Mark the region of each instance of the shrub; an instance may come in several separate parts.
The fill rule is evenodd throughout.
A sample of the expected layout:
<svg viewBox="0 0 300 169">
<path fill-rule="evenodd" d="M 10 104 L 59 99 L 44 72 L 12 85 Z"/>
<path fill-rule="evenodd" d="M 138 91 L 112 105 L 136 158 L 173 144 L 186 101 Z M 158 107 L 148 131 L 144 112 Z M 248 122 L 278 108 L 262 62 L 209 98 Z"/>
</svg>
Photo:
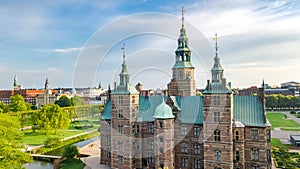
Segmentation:
<svg viewBox="0 0 300 169">
<path fill-rule="evenodd" d="M 293 110 L 289 113 L 292 114 L 296 114 L 296 112 L 297 111 Z"/>
<path fill-rule="evenodd" d="M 69 145 L 64 148 L 63 157 L 70 158 L 68 159 L 73 158 L 78 155 L 79 151 L 78 153 L 78 150 L 77 146 L 73 145 Z"/>
<path fill-rule="evenodd" d="M 45 147 L 50 147 L 58 145 L 62 142 L 60 137 L 51 137 L 47 138 L 47 139 L 44 143 Z"/>
</svg>

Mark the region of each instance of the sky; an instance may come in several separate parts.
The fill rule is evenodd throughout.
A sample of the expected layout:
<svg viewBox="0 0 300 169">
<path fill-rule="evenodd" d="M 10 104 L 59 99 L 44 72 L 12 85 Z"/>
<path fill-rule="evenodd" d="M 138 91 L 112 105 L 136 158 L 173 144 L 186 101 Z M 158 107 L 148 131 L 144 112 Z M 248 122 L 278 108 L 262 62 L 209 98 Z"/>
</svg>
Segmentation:
<svg viewBox="0 0 300 169">
<path fill-rule="evenodd" d="M 212 39 L 217 31 L 218 35 L 219 54 L 226 79 L 231 82 L 233 87 L 240 88 L 260 85 L 262 80 L 271 85 L 279 85 L 283 82 L 294 81 L 300 81 L 298 73 L 300 60 L 298 49 L 300 45 L 300 2 L 296 0 L 154 0 L 95 0 L 87 1 L 83 0 L 23 1 L 12 0 L 0 2 L 0 89 L 12 89 L 14 75 L 17 74 L 18 82 L 25 88 L 42 88 L 47 76 L 51 87 L 95 87 L 100 83 L 105 88 L 117 81 L 123 57 L 121 49 L 125 43 L 126 61 L 131 78 L 131 85 L 142 83 L 145 88 L 165 88 L 170 81 L 175 60 L 174 53 L 177 47 L 177 40 L 181 26 L 181 8 L 183 4 L 186 11 L 184 15 L 185 25 L 192 55 L 192 63 L 195 68 L 195 76 L 197 88 L 204 88 L 207 80 L 211 77 L 210 70 L 213 64 L 214 50 L 214 43 Z"/>
</svg>

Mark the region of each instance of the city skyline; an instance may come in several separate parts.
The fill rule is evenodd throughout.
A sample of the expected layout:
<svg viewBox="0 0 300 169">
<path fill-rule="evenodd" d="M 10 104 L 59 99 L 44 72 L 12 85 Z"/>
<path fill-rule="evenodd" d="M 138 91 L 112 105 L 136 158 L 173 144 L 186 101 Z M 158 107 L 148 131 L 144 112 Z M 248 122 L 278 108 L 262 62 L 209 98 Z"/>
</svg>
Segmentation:
<svg viewBox="0 0 300 169">
<path fill-rule="evenodd" d="M 296 1 L 261 1 L 255 0 L 241 1 L 227 0 L 222 2 L 200 1 L 193 0 L 185 1 L 171 1 L 142 0 L 138 1 L 94 1 L 90 2 L 78 1 L 74 2 L 68 1 L 62 2 L 58 1 L 44 2 L 35 1 L 23 2 L 14 1 L 2 3 L 0 10 L 8 15 L 2 15 L 0 22 L 4 25 L 0 30 L 1 37 L 0 46 L 0 89 L 12 89 L 14 73 L 18 76 L 18 82 L 26 88 L 42 88 L 45 78 L 49 78 L 51 87 L 72 87 L 74 74 L 80 52 L 91 38 L 104 27 L 113 21 L 138 13 L 151 12 L 158 12 L 162 14 L 172 15 L 178 18 L 178 25 L 168 28 L 177 33 L 176 37 L 170 38 L 152 36 L 134 37 L 125 40 L 129 74 L 132 73 L 132 85 L 141 82 L 147 88 L 165 88 L 171 77 L 171 69 L 175 59 L 174 53 L 176 49 L 180 26 L 181 7 L 182 3 L 186 8 L 185 21 L 199 30 L 207 39 L 213 49 L 213 43 L 211 39 L 217 31 L 219 38 L 219 53 L 225 72 L 225 76 L 232 85 L 239 88 L 260 85 L 263 78 L 267 84 L 276 85 L 289 81 L 300 81 L 297 75 L 299 57 L 297 57 L 297 47 L 300 43 L 300 25 L 297 21 L 300 17 L 298 8 L 300 3 Z M 98 86 L 100 80 L 104 89 L 109 84 L 113 85 L 122 62 L 122 53 L 121 49 L 123 41 L 112 46 L 108 54 L 109 58 L 105 65 L 100 65 L 93 76 L 94 82 L 80 83 L 78 87 Z M 192 62 L 197 71 L 196 82 L 197 88 L 204 88 L 207 79 L 211 78 L 210 71 L 201 65 L 201 59 L 210 61 L 213 56 L 213 51 L 205 54 L 199 60 L 196 54 L 192 52 Z M 163 66 L 141 75 L 139 69 L 163 61 Z M 151 75 L 153 71 L 166 81 L 153 81 Z M 187 27 L 187 36 L 191 39 L 195 37 Z M 150 60 L 149 56 L 160 56 Z M 121 24 L 119 31 L 125 30 Z M 138 64 L 132 60 L 139 60 Z M 161 55 L 168 56 L 163 59 Z"/>
</svg>

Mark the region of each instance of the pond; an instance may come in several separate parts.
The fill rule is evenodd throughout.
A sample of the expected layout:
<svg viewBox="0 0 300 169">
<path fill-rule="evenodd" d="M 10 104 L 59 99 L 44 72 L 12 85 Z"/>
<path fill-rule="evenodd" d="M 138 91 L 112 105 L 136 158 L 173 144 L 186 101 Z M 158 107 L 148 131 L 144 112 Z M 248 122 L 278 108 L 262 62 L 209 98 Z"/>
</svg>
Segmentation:
<svg viewBox="0 0 300 169">
<path fill-rule="evenodd" d="M 23 168 L 24 167 L 27 169 L 53 169 L 53 164 L 48 162 L 42 161 L 38 161 L 34 160 L 33 162 L 25 164 L 24 164 Z"/>
</svg>

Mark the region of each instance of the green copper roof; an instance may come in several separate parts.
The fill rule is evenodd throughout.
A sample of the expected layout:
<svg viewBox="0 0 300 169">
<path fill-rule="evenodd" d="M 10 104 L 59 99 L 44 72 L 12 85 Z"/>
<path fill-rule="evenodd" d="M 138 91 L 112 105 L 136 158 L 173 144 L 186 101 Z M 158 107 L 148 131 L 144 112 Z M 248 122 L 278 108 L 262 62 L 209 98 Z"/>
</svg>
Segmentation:
<svg viewBox="0 0 300 169">
<path fill-rule="evenodd" d="M 203 97 L 201 96 L 184 96 L 186 97 L 181 97 L 181 110 L 179 113 L 179 119 L 182 123 L 195 124 L 203 124 Z"/>
<path fill-rule="evenodd" d="M 181 62 L 176 62 L 174 66 L 172 67 L 175 68 L 194 68 L 191 63 L 192 62 L 186 61 L 179 61 Z"/>
<path fill-rule="evenodd" d="M 203 94 L 217 94 L 228 93 L 232 93 L 232 92 L 231 88 L 227 85 L 226 84 L 226 88 L 224 91 L 222 83 L 218 82 L 213 82 L 211 83 L 210 84 L 210 88 L 209 90 L 207 85 L 205 89 L 203 92 Z"/>
<path fill-rule="evenodd" d="M 139 94 L 139 93 L 136 89 L 136 88 L 129 84 L 128 83 L 127 90 L 125 85 L 118 85 L 116 90 L 111 91 L 112 96 L 113 95 L 120 94 Z"/>
<path fill-rule="evenodd" d="M 233 97 L 234 101 L 234 110 L 233 108 L 234 116 L 234 120 L 242 122 L 245 126 L 257 126 L 264 127 L 266 124 L 265 116 L 264 113 L 263 104 L 259 99 L 257 96 L 238 96 L 236 95 Z"/>
<path fill-rule="evenodd" d="M 170 97 L 174 103 L 174 105 L 172 106 L 174 106 L 180 111 L 181 110 L 180 106 L 181 108 L 181 97 L 179 96 L 170 96 Z"/>
<path fill-rule="evenodd" d="M 214 65 L 212 69 L 212 71 L 223 71 L 224 70 L 221 65 L 220 61 L 220 57 L 218 57 L 217 53 L 214 59 Z"/>
<path fill-rule="evenodd" d="M 162 102 L 162 97 L 160 96 L 148 96 L 150 97 L 144 96 L 140 96 L 139 99 L 139 119 L 140 117 L 142 121 L 154 121 L 153 115 L 154 117 L 156 107 Z M 165 97 L 165 100 L 167 100 L 167 97 Z"/>
<path fill-rule="evenodd" d="M 111 120 L 111 115 L 112 107 L 111 102 L 112 104 L 111 99 L 109 99 L 105 105 L 104 109 L 102 113 L 101 119 L 106 120 Z"/>
<path fill-rule="evenodd" d="M 155 110 L 154 118 L 159 119 L 168 119 L 176 117 L 173 114 L 172 110 L 170 106 L 166 104 L 164 100 L 162 100 L 161 104 L 158 105 Z"/>
</svg>

